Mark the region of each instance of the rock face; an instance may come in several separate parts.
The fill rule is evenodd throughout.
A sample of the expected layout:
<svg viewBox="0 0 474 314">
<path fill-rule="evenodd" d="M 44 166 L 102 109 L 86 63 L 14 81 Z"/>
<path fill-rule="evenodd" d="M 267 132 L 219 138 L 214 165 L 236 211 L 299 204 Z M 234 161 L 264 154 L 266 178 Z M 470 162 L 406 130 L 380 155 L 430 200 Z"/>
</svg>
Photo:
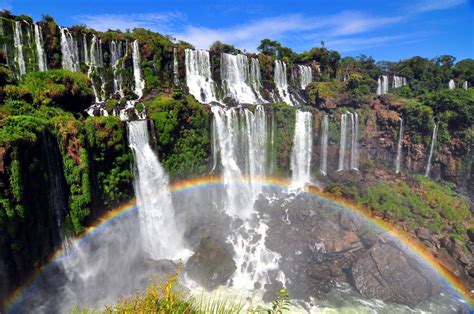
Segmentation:
<svg viewBox="0 0 474 314">
<path fill-rule="evenodd" d="M 202 239 L 195 253 L 188 261 L 186 265 L 187 274 L 194 280 L 207 289 L 211 290 L 221 285 L 225 285 L 237 268 L 233 259 L 233 255 L 232 248 L 227 244 L 221 240 L 218 240 L 212 237 L 207 237 Z"/>
<path fill-rule="evenodd" d="M 418 267 L 414 266 L 402 252 L 397 248 L 389 244 L 377 243 L 357 260 L 351 270 L 351 274 L 353 278 L 355 286 L 360 293 L 368 298 L 411 305 L 415 305 L 429 298 L 433 292 L 433 285 L 426 275 L 419 271 Z"/>
</svg>

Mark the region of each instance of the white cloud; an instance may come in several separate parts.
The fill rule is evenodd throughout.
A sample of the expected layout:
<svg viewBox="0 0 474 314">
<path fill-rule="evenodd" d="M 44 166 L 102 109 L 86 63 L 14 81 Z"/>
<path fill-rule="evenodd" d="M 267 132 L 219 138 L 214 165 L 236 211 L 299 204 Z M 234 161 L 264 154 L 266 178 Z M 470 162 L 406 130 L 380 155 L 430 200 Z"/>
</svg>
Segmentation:
<svg viewBox="0 0 474 314">
<path fill-rule="evenodd" d="M 440 10 L 448 9 L 453 7 L 458 6 L 467 2 L 467 0 L 425 0 L 415 5 L 410 8 L 413 12 L 418 13 Z"/>
<path fill-rule="evenodd" d="M 73 17 L 75 20 L 92 28 L 101 31 L 106 31 L 109 29 L 119 29 L 121 30 L 132 29 L 136 27 L 145 28 L 160 32 L 165 32 L 172 31 L 171 25 L 172 25 L 177 21 L 182 21 L 183 17 L 180 13 L 172 13 L 157 13 L 135 14 L 111 14 L 89 15 L 81 15 Z"/>
</svg>

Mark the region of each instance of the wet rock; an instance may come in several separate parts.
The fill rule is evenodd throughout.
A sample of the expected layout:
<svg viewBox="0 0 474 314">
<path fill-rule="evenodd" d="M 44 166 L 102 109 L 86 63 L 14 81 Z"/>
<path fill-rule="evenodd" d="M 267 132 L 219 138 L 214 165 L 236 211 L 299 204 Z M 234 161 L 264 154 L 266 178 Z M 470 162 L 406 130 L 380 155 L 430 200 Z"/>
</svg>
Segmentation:
<svg viewBox="0 0 474 314">
<path fill-rule="evenodd" d="M 426 228 L 422 227 L 421 227 L 417 229 L 416 234 L 419 239 L 424 241 L 433 242 L 432 239 L 432 237 L 430 233 Z"/>
<path fill-rule="evenodd" d="M 419 271 L 421 270 L 414 266 L 412 261 L 401 251 L 390 244 L 384 244 L 378 243 L 371 248 L 366 254 L 356 262 L 351 271 L 355 286 L 360 293 L 366 297 L 374 299 L 411 305 L 416 305 L 432 296 L 433 287 L 435 283 L 430 281 L 429 277 Z"/>
<path fill-rule="evenodd" d="M 235 263 L 233 259 L 233 254 L 232 249 L 226 242 L 210 237 L 202 239 L 194 255 L 190 257 L 186 265 L 186 272 L 191 278 L 210 291 L 220 285 L 226 284 L 236 269 Z"/>
</svg>

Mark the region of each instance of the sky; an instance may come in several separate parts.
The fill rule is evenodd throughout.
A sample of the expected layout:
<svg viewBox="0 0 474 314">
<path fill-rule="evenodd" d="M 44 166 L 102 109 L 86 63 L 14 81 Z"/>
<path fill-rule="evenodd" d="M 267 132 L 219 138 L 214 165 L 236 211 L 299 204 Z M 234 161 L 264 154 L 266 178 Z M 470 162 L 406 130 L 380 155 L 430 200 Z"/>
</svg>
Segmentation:
<svg viewBox="0 0 474 314">
<path fill-rule="evenodd" d="M 322 40 L 326 48 L 337 50 L 344 56 L 371 55 L 377 60 L 397 61 L 417 55 L 429 58 L 444 54 L 454 55 L 458 60 L 474 57 L 474 0 L 403 0 L 399 1 L 379 0 L 318 0 L 266 1 L 252 0 L 215 1 L 207 0 L 197 1 L 167 0 L 116 0 L 112 1 L 94 0 L 0 0 L 0 8 L 9 10 L 14 14 L 28 14 L 37 22 L 45 14 L 53 16 L 60 26 L 84 24 L 97 30 L 118 29 L 124 30 L 142 27 L 189 42 L 197 48 L 207 49 L 216 39 L 252 53 L 256 51 L 261 39 L 266 38 L 276 40 L 298 52 L 321 46 Z"/>
</svg>

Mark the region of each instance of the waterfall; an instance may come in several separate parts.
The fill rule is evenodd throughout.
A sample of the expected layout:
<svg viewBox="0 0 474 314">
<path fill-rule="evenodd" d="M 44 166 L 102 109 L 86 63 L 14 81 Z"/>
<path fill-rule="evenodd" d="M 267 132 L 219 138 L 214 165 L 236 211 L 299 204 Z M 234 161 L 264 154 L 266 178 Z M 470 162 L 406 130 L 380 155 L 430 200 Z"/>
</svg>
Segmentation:
<svg viewBox="0 0 474 314">
<path fill-rule="evenodd" d="M 378 78 L 377 96 L 378 95 L 382 95 L 387 93 L 389 89 L 389 87 L 388 82 L 389 84 L 388 77 L 385 75 L 383 75 Z"/>
<path fill-rule="evenodd" d="M 34 32 L 36 49 L 37 53 L 38 63 L 38 67 L 39 71 L 46 71 L 47 69 L 47 62 L 43 47 L 43 39 L 41 30 L 38 24 L 34 24 Z"/>
<path fill-rule="evenodd" d="M 261 82 L 261 77 L 259 61 L 257 58 L 250 58 L 251 62 L 250 63 L 250 80 L 253 90 L 259 99 L 263 102 L 265 102 L 261 96 L 260 94 Z"/>
<path fill-rule="evenodd" d="M 135 191 L 137 199 L 138 212 L 142 237 L 144 248 L 151 258 L 156 259 L 172 259 L 177 257 L 183 250 L 183 236 L 178 228 L 175 219 L 175 215 L 170 192 L 168 185 L 168 177 L 149 143 L 147 120 L 143 121 L 132 121 L 127 123 L 129 144 L 134 153 L 135 161 Z"/>
<path fill-rule="evenodd" d="M 14 28 L 14 40 L 15 52 L 16 52 L 14 56 L 15 61 L 18 67 L 19 75 L 20 77 L 25 74 L 26 74 L 26 69 L 25 62 L 23 54 L 23 39 L 21 27 L 21 22 L 19 21 L 15 21 Z"/>
<path fill-rule="evenodd" d="M 468 89 L 468 82 L 466 81 L 464 81 L 462 87 L 465 91 L 466 90 Z"/>
<path fill-rule="evenodd" d="M 340 131 L 340 141 L 339 156 L 339 160 L 338 171 L 344 170 L 346 168 L 344 167 L 346 144 L 347 140 L 346 136 L 347 132 L 347 127 L 348 113 L 343 113 L 345 114 L 341 114 Z"/>
<path fill-rule="evenodd" d="M 320 172 L 323 176 L 327 174 L 327 161 L 328 139 L 329 117 L 326 113 L 323 117 L 322 123 L 321 144 L 321 149 Z"/>
<path fill-rule="evenodd" d="M 143 90 L 145 86 L 145 83 L 141 76 L 140 61 L 140 54 L 139 50 L 138 39 L 133 42 L 132 48 L 133 70 L 135 86 L 134 92 L 140 99 L 143 95 Z"/>
<path fill-rule="evenodd" d="M 185 49 L 186 82 L 190 94 L 194 96 L 200 103 L 209 103 L 212 101 L 216 101 L 215 89 L 211 74 L 211 68 L 209 52 L 204 50 L 199 50 Z"/>
<path fill-rule="evenodd" d="M 96 102 L 101 102 L 102 98 L 99 94 L 96 88 L 95 81 L 95 76 L 101 78 L 101 85 L 103 84 L 103 80 L 100 75 L 98 68 L 102 64 L 101 54 L 99 48 L 101 46 L 100 43 L 95 35 L 93 35 L 91 43 L 89 55 L 90 57 L 90 61 L 88 69 L 88 76 L 92 83 L 92 87 L 95 97 Z"/>
<path fill-rule="evenodd" d="M 91 64 L 90 63 L 89 50 L 88 46 L 87 37 L 85 33 L 83 33 L 83 44 L 84 62 L 87 65 Z"/>
<path fill-rule="evenodd" d="M 312 113 L 299 110 L 296 113 L 296 118 L 292 152 L 291 157 L 291 165 L 292 177 L 291 184 L 292 188 L 303 189 L 306 184 L 311 182 L 311 175 L 310 171 L 312 148 Z"/>
<path fill-rule="evenodd" d="M 212 120 L 211 129 L 212 134 L 211 137 L 211 148 L 213 165 L 211 171 L 213 174 L 217 167 L 218 158 L 219 146 L 217 130 L 215 119 Z"/>
<path fill-rule="evenodd" d="M 393 76 L 392 87 L 393 88 L 399 88 L 406 85 L 407 84 L 406 79 L 405 77 L 395 76 Z"/>
<path fill-rule="evenodd" d="M 253 91 L 252 87 L 256 85 L 255 78 L 251 78 L 250 64 L 247 56 L 242 54 L 234 55 L 225 53 L 221 53 L 221 68 L 222 88 L 226 96 L 231 97 L 240 103 L 255 104 L 262 103 L 261 96 L 258 98 L 258 89 Z"/>
<path fill-rule="evenodd" d="M 399 135 L 397 147 L 396 164 L 395 162 L 396 168 L 396 174 L 400 173 L 401 164 L 402 154 L 403 139 L 404 129 L 404 123 L 403 118 L 400 117 L 399 120 L 400 124 L 399 129 Z"/>
<path fill-rule="evenodd" d="M 272 175 L 276 169 L 276 155 L 275 136 L 275 128 L 276 130 L 275 116 L 276 115 L 272 114 L 271 126 L 270 145 L 270 155 L 271 157 L 269 161 L 269 174 Z"/>
<path fill-rule="evenodd" d="M 79 62 L 79 58 L 77 42 L 67 28 L 60 27 L 61 41 L 62 64 L 62 68 L 72 71 L 76 71 L 76 72 L 80 71 Z"/>
<path fill-rule="evenodd" d="M 275 60 L 274 79 L 275 84 L 279 95 L 281 100 L 282 101 L 290 105 L 293 105 L 288 89 L 286 63 L 279 60 Z"/>
<path fill-rule="evenodd" d="M 310 84 L 312 80 L 312 70 L 310 66 L 298 65 L 298 67 L 300 75 L 300 85 L 303 90 L 307 87 L 306 86 Z"/>
<path fill-rule="evenodd" d="M 113 40 L 110 44 L 110 52 L 111 56 L 110 58 L 110 62 L 112 66 L 113 74 L 113 87 L 114 94 L 119 93 L 120 97 L 124 97 L 122 79 L 119 68 L 123 52 L 122 49 L 122 42 L 117 42 Z"/>
<path fill-rule="evenodd" d="M 456 85 L 453 79 L 451 79 L 448 84 L 449 89 L 453 90 L 454 89 L 456 88 Z"/>
<path fill-rule="evenodd" d="M 434 127 L 433 130 L 430 148 L 428 160 L 425 175 L 427 177 L 429 177 L 430 169 L 431 171 L 431 166 L 432 158 L 434 150 L 436 143 L 437 134 L 439 122 L 437 122 Z"/>
<path fill-rule="evenodd" d="M 347 113 L 350 115 L 351 119 L 351 128 L 352 132 L 351 137 L 351 151 L 350 168 L 353 170 L 358 170 L 358 143 L 359 123 L 358 114 L 355 112 L 351 113 Z"/>
<path fill-rule="evenodd" d="M 177 53 L 177 49 L 175 48 L 173 48 L 173 77 L 175 86 L 179 86 L 179 67 Z"/>
</svg>

